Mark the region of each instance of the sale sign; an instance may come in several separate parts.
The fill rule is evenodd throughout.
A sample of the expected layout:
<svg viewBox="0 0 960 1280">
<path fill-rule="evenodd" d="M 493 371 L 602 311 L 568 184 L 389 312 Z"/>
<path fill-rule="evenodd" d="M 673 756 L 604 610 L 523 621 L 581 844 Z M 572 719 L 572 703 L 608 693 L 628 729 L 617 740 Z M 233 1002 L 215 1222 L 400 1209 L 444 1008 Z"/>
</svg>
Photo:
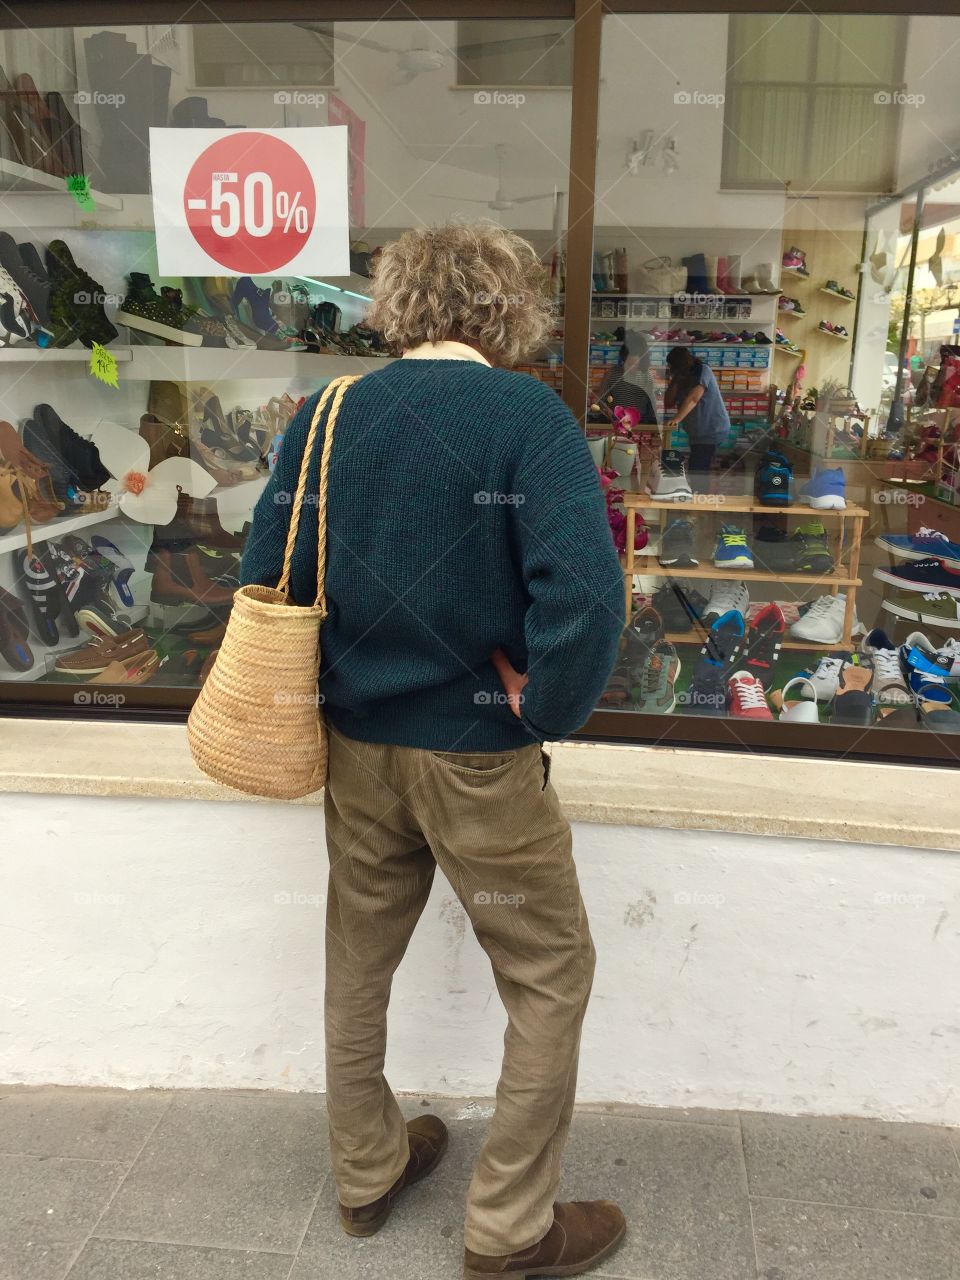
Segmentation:
<svg viewBox="0 0 960 1280">
<path fill-rule="evenodd" d="M 268 129 L 150 129 L 150 160 L 159 273 L 164 276 L 261 275 L 283 271 L 302 274 L 349 275 L 348 142 L 346 126 Z"/>
</svg>

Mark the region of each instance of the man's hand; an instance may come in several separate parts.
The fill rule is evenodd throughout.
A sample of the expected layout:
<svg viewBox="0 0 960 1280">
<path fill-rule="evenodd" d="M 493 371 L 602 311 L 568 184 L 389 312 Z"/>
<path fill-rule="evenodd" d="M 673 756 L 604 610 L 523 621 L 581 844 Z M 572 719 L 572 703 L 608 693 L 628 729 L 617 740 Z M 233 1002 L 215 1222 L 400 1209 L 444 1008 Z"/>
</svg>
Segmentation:
<svg viewBox="0 0 960 1280">
<path fill-rule="evenodd" d="M 496 669 L 507 696 L 507 702 L 514 714 L 519 718 L 521 714 L 520 706 L 522 691 L 528 683 L 529 679 L 527 674 L 516 671 L 503 651 L 498 648 L 491 656 L 491 661 Z"/>
</svg>

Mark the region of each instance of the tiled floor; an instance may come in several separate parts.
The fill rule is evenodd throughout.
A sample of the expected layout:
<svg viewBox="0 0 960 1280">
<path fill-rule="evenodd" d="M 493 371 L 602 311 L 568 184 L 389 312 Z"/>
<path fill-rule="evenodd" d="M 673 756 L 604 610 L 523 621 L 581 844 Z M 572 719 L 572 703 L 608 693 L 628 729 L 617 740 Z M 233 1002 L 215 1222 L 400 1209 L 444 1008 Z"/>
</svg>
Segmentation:
<svg viewBox="0 0 960 1280">
<path fill-rule="evenodd" d="M 234 1092 L 176 1092 L 0 1088 L 0 1280 L 278 1280 L 456 1280 L 462 1274 L 462 1199 L 490 1108 L 485 1103 L 404 1099 L 409 1115 L 430 1107 L 451 1125 L 451 1148 L 437 1173 L 402 1199 L 383 1232 L 364 1242 L 340 1232 L 329 1166 L 323 1098 L 315 1096 Z M 565 1160 L 564 1198 L 616 1197 L 628 1213 L 628 1234 L 620 1250 L 595 1275 L 624 1280 L 957 1280 L 960 1275 L 960 1130 L 837 1119 L 793 1119 L 759 1113 L 579 1110 Z"/>
</svg>

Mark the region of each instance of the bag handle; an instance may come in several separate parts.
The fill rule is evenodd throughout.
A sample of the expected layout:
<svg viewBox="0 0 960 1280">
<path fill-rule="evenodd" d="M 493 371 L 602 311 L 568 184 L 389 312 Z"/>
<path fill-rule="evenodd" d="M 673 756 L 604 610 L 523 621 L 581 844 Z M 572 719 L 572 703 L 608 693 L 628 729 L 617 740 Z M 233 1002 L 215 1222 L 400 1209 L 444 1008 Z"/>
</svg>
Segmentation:
<svg viewBox="0 0 960 1280">
<path fill-rule="evenodd" d="M 333 401 L 328 417 L 321 460 L 318 499 L 318 572 L 316 604 L 325 605 L 324 580 L 325 576 L 327 488 L 335 422 L 346 388 L 359 380 L 360 374 L 333 379 L 322 392 L 316 407 L 305 444 L 298 483 L 292 506 L 290 525 L 285 548 L 283 567 L 277 589 L 288 600 L 292 561 L 306 489 L 309 469 L 320 421 L 327 406 Z"/>
</svg>

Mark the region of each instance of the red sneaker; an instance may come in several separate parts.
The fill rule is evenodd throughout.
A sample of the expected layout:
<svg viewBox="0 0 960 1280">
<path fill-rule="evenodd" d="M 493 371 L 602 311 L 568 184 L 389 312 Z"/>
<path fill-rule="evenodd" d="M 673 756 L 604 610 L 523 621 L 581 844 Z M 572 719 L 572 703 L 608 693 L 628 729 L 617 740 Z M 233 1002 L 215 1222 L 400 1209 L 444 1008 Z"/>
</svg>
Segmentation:
<svg viewBox="0 0 960 1280">
<path fill-rule="evenodd" d="M 754 720 L 773 720 L 773 714 L 767 702 L 762 683 L 747 671 L 737 671 L 728 680 L 729 706 L 729 716 Z"/>
</svg>

